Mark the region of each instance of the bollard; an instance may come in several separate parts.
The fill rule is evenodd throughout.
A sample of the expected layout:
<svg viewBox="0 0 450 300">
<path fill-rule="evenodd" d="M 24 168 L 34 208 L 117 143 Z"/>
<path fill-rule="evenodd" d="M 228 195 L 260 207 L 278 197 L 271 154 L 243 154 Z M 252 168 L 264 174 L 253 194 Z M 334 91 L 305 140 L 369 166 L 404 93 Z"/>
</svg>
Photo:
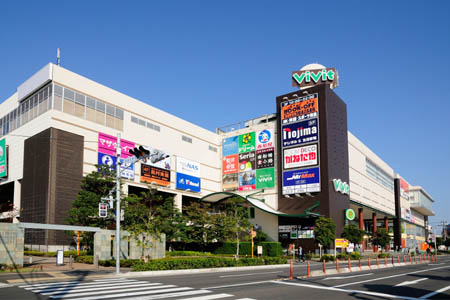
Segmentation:
<svg viewBox="0 0 450 300">
<path fill-rule="evenodd" d="M 308 278 L 311 277 L 310 266 L 310 262 L 308 259 L 307 264 L 307 276 Z"/>
<path fill-rule="evenodd" d="M 379 260 L 378 255 L 376 259 L 376 264 L 378 268 L 380 267 L 379 264 Z"/>
<path fill-rule="evenodd" d="M 392 255 L 391 263 L 393 267 L 394 265 L 394 257 Z"/>
<path fill-rule="evenodd" d="M 406 263 L 406 258 L 404 254 L 403 259 L 405 265 Z"/>
<path fill-rule="evenodd" d="M 387 257 L 385 255 L 385 268 L 387 265 Z"/>
<path fill-rule="evenodd" d="M 399 255 L 397 260 L 398 264 L 400 264 L 400 260 Z"/>
<path fill-rule="evenodd" d="M 410 264 L 412 264 L 412 258 L 410 254 L 409 256 Z"/>
<path fill-rule="evenodd" d="M 95 257 L 94 255 L 94 266 L 97 268 L 99 268 L 99 259 L 97 254 Z"/>
<path fill-rule="evenodd" d="M 294 279 L 293 278 L 293 260 L 291 260 L 290 265 L 290 280 Z"/>
<path fill-rule="evenodd" d="M 435 257 L 435 262 L 437 262 L 437 254 Z"/>
<path fill-rule="evenodd" d="M 351 269 L 350 257 L 349 259 L 348 257 L 348 271 L 351 272 L 352 272 Z"/>
<path fill-rule="evenodd" d="M 415 264 L 417 264 L 417 261 L 416 256 L 415 254 L 414 259 Z"/>
<path fill-rule="evenodd" d="M 72 264 L 73 260 L 73 256 L 71 254 L 69 257 L 69 268 L 72 269 L 73 269 Z"/>
<path fill-rule="evenodd" d="M 370 256 L 368 258 L 368 265 L 369 269 L 371 269 Z"/>
<path fill-rule="evenodd" d="M 419 254 L 419 263 L 422 263 L 422 255 Z"/>
<path fill-rule="evenodd" d="M 359 257 L 359 261 L 358 265 L 360 269 L 361 272 L 362 270 L 361 261 Z"/>
<path fill-rule="evenodd" d="M 43 265 L 40 265 L 40 271 L 43 271 Z"/>
<path fill-rule="evenodd" d="M 339 274 L 340 271 L 339 270 L 339 261 L 340 260 L 336 259 L 336 270 Z"/>
<path fill-rule="evenodd" d="M 326 275 L 326 271 L 325 260 L 323 260 L 323 271 L 324 275 Z"/>
<path fill-rule="evenodd" d="M 32 256 L 29 256 L 29 264 L 32 264 L 33 262 Z"/>
</svg>

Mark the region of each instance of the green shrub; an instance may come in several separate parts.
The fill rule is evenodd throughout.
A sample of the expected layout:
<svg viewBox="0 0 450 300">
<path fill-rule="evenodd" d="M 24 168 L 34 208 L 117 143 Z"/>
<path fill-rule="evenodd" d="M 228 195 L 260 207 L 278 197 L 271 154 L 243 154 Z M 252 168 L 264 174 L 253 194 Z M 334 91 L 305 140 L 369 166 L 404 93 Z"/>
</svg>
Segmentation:
<svg viewBox="0 0 450 300">
<path fill-rule="evenodd" d="M 175 256 L 212 256 L 213 254 L 209 252 L 205 252 L 189 251 L 170 251 L 172 252 L 167 251 L 166 254 L 168 256 L 174 257 Z"/>
<path fill-rule="evenodd" d="M 81 263 L 93 264 L 93 256 L 89 256 L 85 255 L 86 256 L 76 256 L 75 258 L 75 262 L 80 263 Z"/>
<path fill-rule="evenodd" d="M 378 258 L 384 258 L 387 257 L 385 258 L 390 258 L 390 254 L 388 253 L 380 253 L 379 255 L 378 253 Z"/>
<path fill-rule="evenodd" d="M 58 252 L 48 252 L 34 251 L 26 250 L 28 251 L 24 251 L 24 255 L 31 256 L 37 256 L 52 257 L 56 257 L 57 253 Z M 69 257 L 70 255 L 75 256 L 77 256 L 77 251 L 75 250 L 67 250 L 69 251 L 64 251 L 64 257 Z M 82 256 L 87 255 L 87 251 L 80 251 L 80 256 Z"/>
<path fill-rule="evenodd" d="M 324 254 L 320 259 L 320 261 L 324 261 L 326 262 L 331 261 L 335 261 L 335 259 L 336 259 L 334 255 L 328 254 Z"/>
<path fill-rule="evenodd" d="M 263 256 L 274 257 L 281 257 L 282 255 L 282 248 L 281 243 L 277 242 L 259 242 L 255 248 L 255 253 L 258 245 L 263 247 Z"/>
<path fill-rule="evenodd" d="M 226 243 L 222 243 L 218 244 L 221 245 L 215 249 L 216 250 L 212 252 L 215 254 L 236 254 L 237 244 L 238 243 L 230 242 L 224 242 Z M 251 255 L 251 242 L 243 242 L 239 243 L 239 254 L 242 255 Z"/>
<path fill-rule="evenodd" d="M 336 255 L 336 257 L 337 259 L 342 260 L 346 260 L 350 257 L 349 256 L 347 253 L 343 252 L 339 253 Z"/>
<path fill-rule="evenodd" d="M 353 260 L 357 260 L 362 258 L 362 254 L 361 256 L 360 252 L 356 251 L 352 252 L 350 255 L 350 259 Z"/>
</svg>

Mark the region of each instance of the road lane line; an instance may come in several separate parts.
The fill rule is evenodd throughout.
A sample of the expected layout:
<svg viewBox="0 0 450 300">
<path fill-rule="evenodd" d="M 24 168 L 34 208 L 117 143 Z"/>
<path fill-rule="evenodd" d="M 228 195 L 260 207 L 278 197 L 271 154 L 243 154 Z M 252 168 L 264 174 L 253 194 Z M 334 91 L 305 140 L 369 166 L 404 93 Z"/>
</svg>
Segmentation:
<svg viewBox="0 0 450 300">
<path fill-rule="evenodd" d="M 275 272 L 270 272 L 254 273 L 241 274 L 233 275 L 228 275 L 218 276 L 221 278 L 232 277 L 249 276 L 253 275 L 268 274 L 281 273 L 284 271 L 273 271 Z"/>
<path fill-rule="evenodd" d="M 223 293 L 221 294 L 217 294 L 202 296 L 186 298 L 183 298 L 183 300 L 207 300 L 218 299 L 231 297 L 234 295 L 228 294 Z"/>
<path fill-rule="evenodd" d="M 446 268 L 449 266 L 443 266 L 445 267 L 440 267 L 422 270 L 411 272 L 404 273 L 388 276 L 371 279 L 360 281 L 349 283 L 334 286 L 332 286 L 336 288 L 341 287 L 363 283 L 381 280 L 391 278 L 399 277 L 411 274 L 423 273 L 424 272 L 440 269 Z"/>
<path fill-rule="evenodd" d="M 63 295 L 69 293 L 76 293 L 86 291 L 95 291 L 108 290 L 108 291 L 125 288 L 138 287 L 154 286 L 163 285 L 160 283 L 147 283 L 141 284 L 143 283 L 140 284 L 119 284 L 112 286 L 94 287 L 96 288 L 89 287 L 77 288 L 73 287 L 75 288 L 70 287 L 65 289 L 50 290 L 46 291 L 36 291 L 39 293 L 46 296 L 51 295 Z M 37 292 L 33 290 L 32 290 L 32 292 Z"/>
<path fill-rule="evenodd" d="M 419 279 L 411 281 L 405 281 L 399 284 L 395 285 L 395 287 L 403 286 L 408 285 L 414 284 L 419 282 L 422 281 L 429 279 L 427 278 L 423 278 Z"/>
<path fill-rule="evenodd" d="M 267 281 L 250 282 L 237 284 L 227 285 L 217 286 L 204 288 L 207 289 L 217 289 L 222 288 L 235 287 L 239 286 L 254 285 L 260 284 L 264 283 L 273 282 L 273 280 L 265 280 Z"/>
<path fill-rule="evenodd" d="M 366 274 L 354 275 L 350 276 L 334 277 L 329 277 L 322 279 L 325 280 L 342 279 L 344 279 L 358 277 L 373 275 L 375 273 L 368 273 Z"/>
<path fill-rule="evenodd" d="M 434 292 L 432 292 L 421 297 L 418 299 L 426 299 L 443 292 L 450 289 L 450 286 L 447 286 L 447 287 L 440 289 Z"/>
<path fill-rule="evenodd" d="M 18 286 L 27 290 L 40 290 L 56 288 L 75 287 L 75 286 L 79 287 L 84 286 L 100 286 L 105 283 L 97 282 L 95 282 L 81 283 L 81 280 L 80 282 L 63 284 L 55 283 L 43 285 L 36 285 Z M 115 283 L 135 283 L 138 281 L 134 280 L 124 280 L 120 281 L 116 281 Z"/>
</svg>

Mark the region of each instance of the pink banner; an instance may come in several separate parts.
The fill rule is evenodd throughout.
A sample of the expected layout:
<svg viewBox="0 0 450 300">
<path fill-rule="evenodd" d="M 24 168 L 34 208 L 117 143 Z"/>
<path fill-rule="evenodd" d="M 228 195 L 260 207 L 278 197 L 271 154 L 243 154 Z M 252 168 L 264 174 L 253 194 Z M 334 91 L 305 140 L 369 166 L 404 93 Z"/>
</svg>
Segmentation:
<svg viewBox="0 0 450 300">
<path fill-rule="evenodd" d="M 113 136 L 107 134 L 101 133 L 99 133 L 98 138 L 98 152 L 107 154 L 115 156 L 116 154 L 116 150 L 117 138 Z M 129 150 L 134 148 L 135 147 L 135 143 L 122 139 L 121 140 L 121 157 L 123 158 L 127 158 L 133 155 L 129 154 Z"/>
</svg>

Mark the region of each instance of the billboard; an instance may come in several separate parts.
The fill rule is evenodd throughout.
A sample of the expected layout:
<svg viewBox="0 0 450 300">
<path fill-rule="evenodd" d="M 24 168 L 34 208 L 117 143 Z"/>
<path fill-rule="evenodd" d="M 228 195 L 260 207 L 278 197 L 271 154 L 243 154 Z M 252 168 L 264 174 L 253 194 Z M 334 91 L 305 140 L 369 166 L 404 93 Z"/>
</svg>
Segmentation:
<svg viewBox="0 0 450 300">
<path fill-rule="evenodd" d="M 310 168 L 297 170 L 287 171 L 283 172 L 283 186 L 282 191 L 283 195 L 295 194 L 296 193 L 316 192 L 320 192 L 320 175 L 319 166 L 314 168 Z"/>
<path fill-rule="evenodd" d="M 285 125 L 282 126 L 282 146 L 285 147 L 296 145 L 299 145 L 312 142 L 318 142 L 318 134 L 319 130 L 318 123 L 318 118 L 308 120 L 299 122 Z"/>
<path fill-rule="evenodd" d="M 318 146 L 319 145 L 315 144 L 299 147 L 284 149 L 283 154 L 283 161 L 284 169 L 289 169 L 309 166 L 318 165 Z"/>
<path fill-rule="evenodd" d="M 195 192 L 200 192 L 201 188 L 201 184 L 200 173 L 201 172 L 200 165 L 198 162 L 191 161 L 177 156 L 177 162 L 176 185 L 176 189 L 189 190 Z"/>
<path fill-rule="evenodd" d="M 318 93 L 309 95 L 291 100 L 286 101 L 281 103 L 281 118 L 282 124 L 288 124 L 297 122 L 303 120 L 318 117 Z"/>
<path fill-rule="evenodd" d="M 239 154 L 239 172 L 243 172 L 253 170 L 257 169 L 256 168 L 255 160 L 256 156 L 254 151 L 250 152 L 244 153 Z"/>
<path fill-rule="evenodd" d="M 170 185 L 170 170 L 152 166 L 147 164 L 142 163 L 141 166 L 141 176 L 140 180 L 143 182 L 154 183 L 158 185 L 166 186 Z"/>
<path fill-rule="evenodd" d="M 238 153 L 239 141 L 239 136 L 234 136 L 222 140 L 222 156 L 227 156 L 231 155 L 236 154 Z"/>
<path fill-rule="evenodd" d="M 266 148 L 268 149 L 256 150 L 256 169 L 258 169 L 274 167 L 274 148 Z"/>
<path fill-rule="evenodd" d="M 409 185 L 406 181 L 401 178 L 400 179 L 400 196 L 408 200 L 409 200 Z"/>
<path fill-rule="evenodd" d="M 7 175 L 7 162 L 6 143 L 6 139 L 2 139 L 1 141 L 0 139 L 0 177 L 6 177 Z"/>
<path fill-rule="evenodd" d="M 117 137 L 112 136 L 104 133 L 99 132 L 98 137 L 98 152 L 104 153 L 109 155 L 116 156 Z M 121 140 L 121 157 L 126 158 L 132 156 L 129 152 L 129 150 L 134 148 L 135 147 L 135 143 L 122 139 Z"/>
<path fill-rule="evenodd" d="M 264 129 L 264 130 L 256 132 L 256 150 L 271 148 L 275 147 L 274 138 L 274 134 L 272 129 Z"/>
<path fill-rule="evenodd" d="M 264 169 L 260 169 L 256 170 L 256 189 L 270 188 L 274 187 L 275 178 L 274 173 L 274 168 L 266 168 Z"/>
<path fill-rule="evenodd" d="M 252 190 L 256 189 L 256 174 L 255 170 L 252 170 L 240 173 L 239 172 L 238 178 L 238 182 L 239 188 L 238 186 L 239 191 L 245 191 Z"/>
<path fill-rule="evenodd" d="M 224 174 L 222 178 L 222 185 L 223 191 L 234 191 L 238 189 L 238 173 L 233 173 L 229 174 Z"/>
<path fill-rule="evenodd" d="M 251 132 L 247 133 L 239 135 L 239 142 L 238 151 L 239 153 L 243 153 L 253 151 L 255 150 L 255 132 Z"/>
<path fill-rule="evenodd" d="M 117 166 L 116 165 L 117 160 L 116 156 L 98 152 L 98 165 L 105 165 L 115 170 Z M 122 164 L 121 167 L 121 177 L 127 179 L 134 180 L 134 166 L 133 164 Z M 121 162 L 123 163 L 124 159 L 120 158 Z"/>
<path fill-rule="evenodd" d="M 226 156 L 222 158 L 222 168 L 223 174 L 227 174 L 236 173 L 238 172 L 239 165 L 239 161 L 238 154 L 236 154 L 234 155 Z"/>
</svg>

